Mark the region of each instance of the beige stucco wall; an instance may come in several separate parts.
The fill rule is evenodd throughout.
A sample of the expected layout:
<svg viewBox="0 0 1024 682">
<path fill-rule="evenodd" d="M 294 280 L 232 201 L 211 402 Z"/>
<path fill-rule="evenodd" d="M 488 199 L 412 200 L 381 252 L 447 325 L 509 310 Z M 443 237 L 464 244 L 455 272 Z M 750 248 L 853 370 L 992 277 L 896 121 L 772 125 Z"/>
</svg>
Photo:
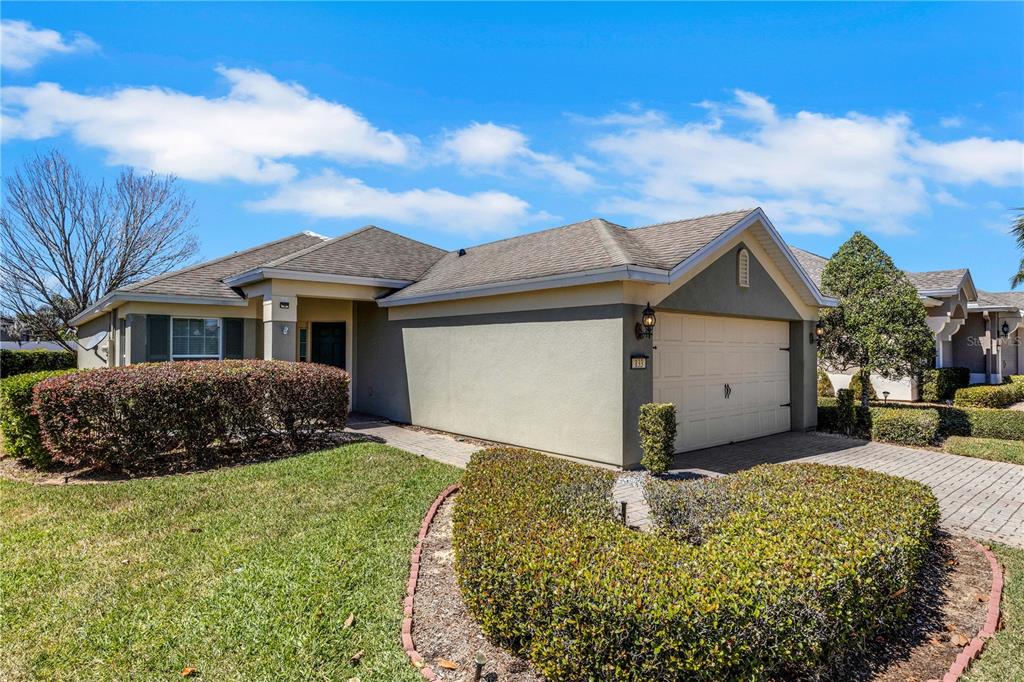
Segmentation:
<svg viewBox="0 0 1024 682">
<path fill-rule="evenodd" d="M 561 319 L 504 322 L 487 319 L 460 318 L 406 325 L 401 330 L 402 359 L 408 387 L 409 422 L 424 426 L 615 465 L 622 465 L 623 443 L 623 344 L 622 321 L 620 316 L 579 319 L 564 313 Z"/>
</svg>

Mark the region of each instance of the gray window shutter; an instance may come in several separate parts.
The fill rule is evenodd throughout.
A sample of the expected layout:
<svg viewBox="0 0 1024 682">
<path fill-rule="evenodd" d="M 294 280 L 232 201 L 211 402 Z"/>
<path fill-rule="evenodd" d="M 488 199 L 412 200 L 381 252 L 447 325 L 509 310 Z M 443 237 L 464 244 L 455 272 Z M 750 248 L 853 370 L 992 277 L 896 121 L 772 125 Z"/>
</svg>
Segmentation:
<svg viewBox="0 0 1024 682">
<path fill-rule="evenodd" d="M 165 315 L 146 315 L 146 361 L 153 362 L 168 361 L 170 357 L 170 317 Z"/>
<path fill-rule="evenodd" d="M 244 347 L 244 320 L 240 318 L 224 318 L 222 321 L 222 334 L 223 352 L 222 354 L 225 359 L 242 359 Z"/>
</svg>

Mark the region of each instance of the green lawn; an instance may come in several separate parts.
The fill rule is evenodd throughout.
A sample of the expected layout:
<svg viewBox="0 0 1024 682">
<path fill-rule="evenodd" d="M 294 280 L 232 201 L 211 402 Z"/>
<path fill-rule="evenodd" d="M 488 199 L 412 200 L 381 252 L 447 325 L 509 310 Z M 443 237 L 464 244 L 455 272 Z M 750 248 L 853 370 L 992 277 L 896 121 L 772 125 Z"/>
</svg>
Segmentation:
<svg viewBox="0 0 1024 682">
<path fill-rule="evenodd" d="M 458 478 L 459 470 L 382 445 L 364 443 L 268 463 L 184 476 L 101 485 L 46 487 L 0 481 L 0 679 L 95 679 L 176 680 L 185 666 L 196 668 L 198 680 L 350 679 L 418 680 L 398 642 L 409 556 L 423 514 L 440 490 Z M 353 626 L 343 627 L 349 613 L 356 614 Z M 359 651 L 365 652 L 358 665 L 349 661 Z"/>
<path fill-rule="evenodd" d="M 1007 682 L 1013 680 L 1024 680 L 1024 550 L 1012 548 L 1004 545 L 995 544 L 992 548 L 1004 567 L 1006 574 L 1003 597 L 1003 627 L 986 646 L 979 660 L 974 663 L 966 679 L 970 682 Z"/>
<path fill-rule="evenodd" d="M 949 453 L 991 460 L 1024 465 L 1024 441 L 1013 441 L 984 438 L 952 436 L 945 441 L 942 448 Z"/>
</svg>

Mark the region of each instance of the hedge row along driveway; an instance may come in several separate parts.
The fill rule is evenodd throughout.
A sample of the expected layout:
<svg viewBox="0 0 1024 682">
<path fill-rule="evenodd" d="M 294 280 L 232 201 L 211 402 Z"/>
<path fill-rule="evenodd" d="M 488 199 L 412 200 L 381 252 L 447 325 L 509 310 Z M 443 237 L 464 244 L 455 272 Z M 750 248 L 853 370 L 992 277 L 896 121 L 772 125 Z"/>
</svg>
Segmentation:
<svg viewBox="0 0 1024 682">
<path fill-rule="evenodd" d="M 267 463 L 205 473 L 103 485 L 37 486 L 0 481 L 0 679 L 93 680 L 181 680 L 181 670 L 192 666 L 204 680 L 350 679 L 419 680 L 398 643 L 408 559 L 422 516 L 439 491 L 457 479 L 459 470 L 379 444 L 363 443 Z M 351 627 L 344 627 L 350 613 L 356 614 Z M 358 664 L 350 659 L 362 650 Z"/>
</svg>

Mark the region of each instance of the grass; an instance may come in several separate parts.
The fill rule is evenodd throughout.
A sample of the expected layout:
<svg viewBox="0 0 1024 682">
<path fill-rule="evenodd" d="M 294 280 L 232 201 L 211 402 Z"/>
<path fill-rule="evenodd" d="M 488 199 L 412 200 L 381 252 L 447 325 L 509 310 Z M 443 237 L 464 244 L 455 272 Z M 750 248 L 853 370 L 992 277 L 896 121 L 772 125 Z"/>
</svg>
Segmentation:
<svg viewBox="0 0 1024 682">
<path fill-rule="evenodd" d="M 972 666 L 966 679 L 970 682 L 1006 682 L 1012 680 L 1024 680 L 1024 550 L 1012 548 L 1004 545 L 995 544 L 991 547 L 1004 567 L 1006 574 L 1003 596 L 1003 628 L 997 632 L 996 636 L 986 644 L 981 656 Z"/>
<path fill-rule="evenodd" d="M 952 436 L 945 441 L 943 447 L 945 451 L 954 454 L 984 459 L 1024 465 L 1024 441 L 1013 441 L 984 438 Z"/>
<path fill-rule="evenodd" d="M 210 680 L 350 679 L 418 680 L 398 642 L 408 558 L 423 514 L 440 490 L 458 477 L 459 470 L 382 445 L 362 443 L 274 462 L 189 475 L 102 485 L 54 487 L 0 482 L 0 679 L 95 679 L 178 680 L 184 667 L 197 668 L 196 678 Z M 349 613 L 356 614 L 353 626 L 343 627 Z M 359 651 L 365 652 L 357 664 L 350 660 Z"/>
</svg>

